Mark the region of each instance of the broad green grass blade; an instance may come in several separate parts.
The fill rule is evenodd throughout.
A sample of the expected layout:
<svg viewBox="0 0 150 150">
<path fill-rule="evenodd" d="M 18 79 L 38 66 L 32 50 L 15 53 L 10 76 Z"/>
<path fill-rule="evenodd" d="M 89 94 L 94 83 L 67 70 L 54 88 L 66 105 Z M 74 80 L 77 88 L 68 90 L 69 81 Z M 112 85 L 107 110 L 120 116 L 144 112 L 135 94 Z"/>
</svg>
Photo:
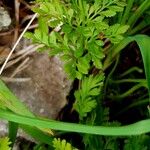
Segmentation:
<svg viewBox="0 0 150 150">
<path fill-rule="evenodd" d="M 0 80 L 0 108 L 6 109 L 10 110 L 15 113 L 18 114 L 31 117 L 35 117 L 33 113 L 29 111 L 29 109 L 14 95 L 7 87 L 3 82 L 4 81 Z M 48 143 L 46 144 L 50 143 L 47 141 L 52 141 L 53 137 L 50 137 L 50 133 L 48 136 L 48 133 L 46 136 L 45 131 L 40 131 L 42 130 L 32 127 L 33 128 L 26 126 L 21 126 L 22 129 L 26 131 L 26 132 L 32 136 L 40 141 L 41 142 Z M 52 131 L 50 130 L 49 130 L 49 134 L 50 132 L 52 135 Z M 36 138 L 35 133 L 39 136 Z M 9 131 L 9 132 L 13 132 L 14 131 Z M 40 138 L 41 136 L 42 138 L 42 139 Z M 11 130 L 11 128 L 9 129 Z M 10 133 L 12 134 L 14 133 Z"/>
<path fill-rule="evenodd" d="M 27 116 L 32 116 L 32 117 L 34 116 L 22 102 L 11 92 L 3 82 L 4 81 L 0 80 L 0 106 L 4 108 L 6 108 L 18 114 L 24 115 Z"/>
<path fill-rule="evenodd" d="M 135 35 L 135 40 L 137 43 L 139 47 L 141 52 L 144 65 L 144 68 L 147 81 L 148 88 L 149 92 L 149 97 L 150 95 L 150 45 L 149 47 L 150 41 L 150 37 L 142 35 L 137 35 L 136 37 Z"/>
<path fill-rule="evenodd" d="M 149 47 L 150 41 L 150 37 L 146 35 L 134 35 L 136 36 L 128 37 L 127 37 L 111 50 L 111 51 L 108 55 L 104 63 L 104 70 L 108 68 L 110 66 L 114 59 L 116 55 L 120 53 L 128 44 L 134 41 L 136 41 L 139 47 L 141 52 L 144 65 L 145 74 L 146 76 L 147 82 L 149 93 L 150 96 L 150 45 Z"/>
<path fill-rule="evenodd" d="M 73 123 L 68 123 L 45 119 L 41 119 L 29 117 L 18 115 L 12 112 L 6 111 L 0 109 L 0 118 L 2 118 L 6 120 L 15 122 L 21 124 L 32 126 L 39 128 L 44 128 L 42 129 L 48 128 L 56 130 L 72 132 L 86 133 L 90 134 L 110 136 L 123 136 L 138 135 L 150 132 L 150 119 L 145 120 L 137 122 L 133 124 L 125 126 L 119 127 L 114 127 L 96 126 L 92 126 L 79 124 Z"/>
</svg>

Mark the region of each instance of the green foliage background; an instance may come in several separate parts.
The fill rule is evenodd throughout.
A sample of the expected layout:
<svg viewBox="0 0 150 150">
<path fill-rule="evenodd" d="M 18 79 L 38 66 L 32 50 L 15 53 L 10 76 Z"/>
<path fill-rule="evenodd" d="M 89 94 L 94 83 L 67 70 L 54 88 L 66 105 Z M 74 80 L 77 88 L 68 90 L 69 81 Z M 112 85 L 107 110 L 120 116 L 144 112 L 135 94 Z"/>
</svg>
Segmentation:
<svg viewBox="0 0 150 150">
<path fill-rule="evenodd" d="M 17 124 L 33 137 L 38 139 L 42 143 L 47 144 L 57 150 L 62 149 L 66 149 L 70 150 L 75 148 L 65 140 L 55 139 L 47 133 L 52 132 L 51 130 L 43 130 L 46 128 L 65 131 L 75 132 L 79 132 L 82 137 L 84 145 L 84 149 L 89 150 L 99 149 L 108 150 L 118 150 L 121 146 L 123 150 L 132 149 L 143 149 L 145 150 L 150 148 L 149 141 L 149 135 L 147 134 L 150 130 L 149 126 L 150 122 L 148 115 L 145 115 L 147 120 L 143 120 L 130 125 L 121 126 L 124 125 L 117 120 L 111 120 L 110 106 L 105 105 L 106 100 L 115 101 L 119 100 L 121 102 L 126 98 L 128 99 L 133 92 L 140 91 L 141 86 L 149 90 L 145 98 L 149 98 L 148 94 L 150 93 L 150 71 L 149 67 L 150 61 L 150 51 L 148 45 L 150 41 L 150 37 L 145 35 L 135 35 L 149 25 L 149 14 L 150 1 L 148 0 L 143 1 L 129 0 L 82 0 L 67 0 L 63 1 L 59 0 L 38 0 L 34 3 L 39 7 L 34 7 L 32 10 L 38 14 L 38 28 L 32 33 L 30 32 L 26 33 L 26 37 L 30 39 L 35 43 L 42 44 L 43 48 L 39 51 L 48 50 L 50 56 L 58 56 L 64 63 L 64 67 L 69 79 L 78 81 L 78 88 L 74 93 L 75 101 L 72 110 L 77 112 L 79 116 L 79 124 L 65 123 L 36 117 L 13 95 L 3 83 L 1 80 L 0 85 L 0 102 L 1 106 L 0 115 L 1 118 L 9 120 L 10 127 L 10 139 L 15 139 L 18 127 L 15 128 L 16 133 L 12 133 L 11 131 L 15 124 L 11 124 L 11 122 L 15 122 Z M 119 63 L 119 58 L 126 46 L 133 41 L 137 43 L 142 56 L 146 78 L 147 79 L 137 79 L 133 73 L 135 69 L 131 67 L 131 68 L 123 73 L 122 77 L 116 80 L 114 76 L 114 72 L 117 71 L 117 67 Z M 132 84 L 127 90 L 120 94 L 121 85 L 111 90 L 109 86 L 114 87 L 117 82 L 128 83 L 138 83 L 136 84 Z M 142 90 L 138 102 L 144 94 Z M 44 146 L 37 146 L 36 149 L 45 148 Z M 127 75 L 133 78 L 123 78 Z M 135 68 L 139 71 L 139 66 Z M 62 134 L 57 131 L 57 135 Z M 148 104 L 149 100 L 145 102 Z"/>
</svg>

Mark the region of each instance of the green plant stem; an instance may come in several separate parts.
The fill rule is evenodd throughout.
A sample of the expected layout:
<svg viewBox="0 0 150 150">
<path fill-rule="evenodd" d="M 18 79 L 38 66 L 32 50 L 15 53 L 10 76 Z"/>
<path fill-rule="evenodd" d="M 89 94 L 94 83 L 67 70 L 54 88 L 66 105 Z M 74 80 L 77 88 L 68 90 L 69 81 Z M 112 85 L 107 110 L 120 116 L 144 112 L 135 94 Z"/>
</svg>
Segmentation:
<svg viewBox="0 0 150 150">
<path fill-rule="evenodd" d="M 106 70 L 113 62 L 117 54 L 122 50 L 123 50 L 123 47 L 124 49 L 127 45 L 128 44 L 134 40 L 130 37 L 128 37 L 126 38 L 119 43 L 120 44 L 115 45 L 110 49 L 106 58 L 104 62 L 104 64 L 103 69 Z"/>
<path fill-rule="evenodd" d="M 117 58 L 114 66 L 108 75 L 105 82 L 104 87 L 104 95 L 106 95 L 106 92 L 109 81 L 117 66 L 119 61 L 119 56 L 120 58 L 119 54 Z"/>
<path fill-rule="evenodd" d="M 135 66 L 136 67 L 132 67 L 130 68 L 119 76 L 119 78 L 121 78 L 135 71 L 139 73 L 142 73 L 144 71 L 140 68 Z"/>
<path fill-rule="evenodd" d="M 142 83 L 146 84 L 147 80 L 146 82 L 146 79 L 122 79 L 120 80 L 110 80 L 110 83 L 116 84 L 125 83 L 130 83 L 128 82 L 133 83 Z"/>
<path fill-rule="evenodd" d="M 127 4 L 124 14 L 122 18 L 121 24 L 125 24 L 129 17 L 130 12 L 132 8 L 134 1 L 135 0 L 128 0 L 127 3 Z"/>
<path fill-rule="evenodd" d="M 121 100 L 126 97 L 127 97 L 137 90 L 141 88 L 142 87 L 147 87 L 147 84 L 141 83 L 140 83 L 136 85 L 131 88 L 127 91 L 120 95 L 114 96 L 108 96 L 109 98 L 117 100 Z"/>
<path fill-rule="evenodd" d="M 85 133 L 98 135 L 113 136 L 125 136 L 138 135 L 150 132 L 150 119 L 140 121 L 133 124 L 119 127 L 114 127 L 96 126 L 92 126 L 79 124 L 73 123 L 68 123 L 50 120 L 27 117 L 15 114 L 7 111 L 1 110 L 0 111 L 0 118 L 11 121 L 21 124 L 32 126 L 45 129 L 45 128 L 49 128 L 57 130 L 72 132 Z"/>
<path fill-rule="evenodd" d="M 129 19 L 127 24 L 130 25 L 130 28 L 131 30 L 137 21 L 141 16 L 150 6 L 150 0 L 145 0 L 133 14 Z"/>
</svg>

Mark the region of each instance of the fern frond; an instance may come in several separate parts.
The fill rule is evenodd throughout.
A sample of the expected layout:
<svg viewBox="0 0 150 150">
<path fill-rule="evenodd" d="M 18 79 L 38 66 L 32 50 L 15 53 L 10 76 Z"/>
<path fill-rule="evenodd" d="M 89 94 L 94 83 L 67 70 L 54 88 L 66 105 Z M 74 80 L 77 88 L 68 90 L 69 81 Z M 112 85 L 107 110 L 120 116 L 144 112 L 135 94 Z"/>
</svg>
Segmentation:
<svg viewBox="0 0 150 150">
<path fill-rule="evenodd" d="M 108 18 L 113 17 L 119 12 L 123 12 L 125 4 L 124 0 L 83 0 L 85 1 L 77 0 L 67 0 L 63 1 L 57 0 L 37 0 L 40 5 L 32 10 L 39 14 L 38 22 L 39 26 L 32 34 L 31 32 L 26 34 L 26 38 L 32 39 L 33 42 L 42 44 L 44 47 L 40 50 L 47 50 L 50 48 L 49 54 L 52 56 L 58 55 L 64 62 L 64 69 L 70 79 L 77 79 L 81 80 L 84 75 L 88 75 L 92 63 L 97 69 L 101 70 L 103 67 L 102 61 L 105 55 L 103 48 L 105 44 L 105 39 L 115 44 L 121 41 L 123 37 L 123 34 L 128 30 L 128 26 L 117 24 L 112 24 Z M 49 34 L 49 27 L 54 30 Z"/>
<path fill-rule="evenodd" d="M 77 91 L 76 90 L 75 95 L 76 101 L 74 105 L 75 110 L 79 113 L 79 116 L 81 120 L 88 115 L 86 114 L 90 112 L 96 107 L 97 103 L 96 102 L 96 97 L 100 94 L 101 88 L 103 85 L 104 75 L 102 74 L 94 76 L 92 76 L 92 75 L 88 77 L 84 77 L 83 80 L 81 84 L 81 88 Z"/>
<path fill-rule="evenodd" d="M 70 143 L 66 142 L 66 140 L 61 140 L 59 137 L 58 139 L 54 138 L 53 142 L 53 146 L 55 150 L 75 150 Z M 77 150 L 77 149 L 76 148 L 76 150 Z"/>
<path fill-rule="evenodd" d="M 10 142 L 8 137 L 2 137 L 4 138 L 0 138 L 0 150 L 10 150 L 12 149 L 8 146 L 12 143 Z"/>
</svg>

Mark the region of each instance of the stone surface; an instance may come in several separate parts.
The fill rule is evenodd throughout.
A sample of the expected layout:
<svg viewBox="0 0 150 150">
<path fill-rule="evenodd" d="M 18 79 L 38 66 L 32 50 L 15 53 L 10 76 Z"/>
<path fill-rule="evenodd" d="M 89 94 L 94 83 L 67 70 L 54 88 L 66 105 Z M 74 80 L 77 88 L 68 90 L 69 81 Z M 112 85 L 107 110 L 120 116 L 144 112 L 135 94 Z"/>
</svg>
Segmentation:
<svg viewBox="0 0 150 150">
<path fill-rule="evenodd" d="M 19 76 L 22 77 L 27 77 L 31 78 L 31 80 L 26 82 L 18 83 L 14 83 L 8 84 L 8 85 L 13 92 L 31 109 L 34 113 L 41 116 L 45 116 L 49 118 L 56 118 L 60 110 L 64 107 L 67 102 L 66 97 L 70 89 L 71 83 L 71 81 L 67 80 L 65 73 L 63 71 L 61 62 L 57 57 L 49 58 L 47 54 L 43 53 L 34 53 L 31 57 L 32 62 L 30 64 Z"/>
<path fill-rule="evenodd" d="M 2 7 L 0 7 L 0 31 L 7 28 L 11 23 L 11 19 L 7 11 Z"/>
<path fill-rule="evenodd" d="M 19 99 L 28 106 L 30 110 L 36 114 L 37 115 L 55 119 L 57 116 L 60 110 L 64 107 L 67 102 L 66 97 L 70 90 L 71 85 L 71 81 L 67 80 L 66 75 L 63 71 L 62 66 L 62 62 L 56 57 L 51 58 L 45 53 L 38 53 L 36 52 L 30 56 L 31 62 L 29 66 L 18 75 L 16 76 L 19 77 L 27 77 L 31 78 L 31 80 L 26 82 L 16 83 L 18 82 L 8 83 L 7 85 Z M 3 136 L 7 134 L 7 124 L 6 122 L 0 121 L 0 136 Z M 18 136 L 20 136 L 29 140 L 32 139 L 20 130 L 19 131 Z"/>
<path fill-rule="evenodd" d="M 0 137 L 6 136 L 5 135 L 7 132 L 7 127 L 6 123 L 7 125 L 6 121 L 0 121 Z"/>
</svg>

